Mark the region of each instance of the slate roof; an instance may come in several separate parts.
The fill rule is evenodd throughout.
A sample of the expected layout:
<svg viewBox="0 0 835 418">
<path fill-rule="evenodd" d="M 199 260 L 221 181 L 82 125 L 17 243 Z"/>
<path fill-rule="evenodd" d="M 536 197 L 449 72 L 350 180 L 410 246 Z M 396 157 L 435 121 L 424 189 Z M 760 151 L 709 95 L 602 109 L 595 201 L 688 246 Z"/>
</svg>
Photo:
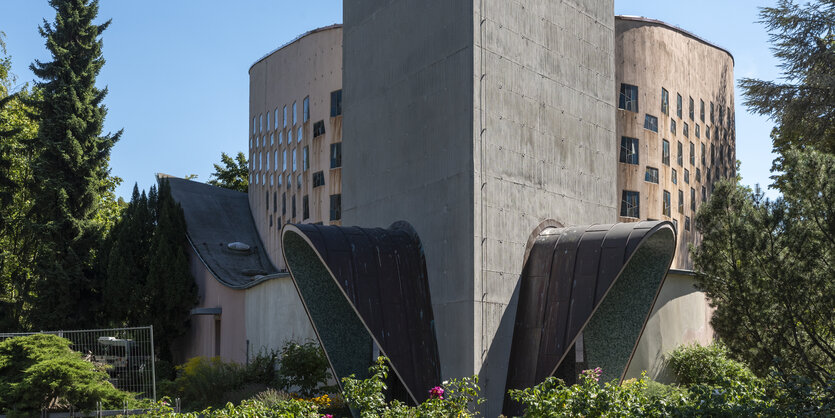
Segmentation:
<svg viewBox="0 0 835 418">
<path fill-rule="evenodd" d="M 172 197 L 182 206 L 186 220 L 188 240 L 204 264 L 221 284 L 234 289 L 246 289 L 271 278 L 284 277 L 289 273 L 281 273 L 269 260 L 251 215 L 247 194 L 198 182 L 162 175 L 157 176 L 168 179 L 171 189 Z M 241 242 L 249 246 L 249 250 L 237 250 L 230 248 L 229 243 Z"/>
</svg>

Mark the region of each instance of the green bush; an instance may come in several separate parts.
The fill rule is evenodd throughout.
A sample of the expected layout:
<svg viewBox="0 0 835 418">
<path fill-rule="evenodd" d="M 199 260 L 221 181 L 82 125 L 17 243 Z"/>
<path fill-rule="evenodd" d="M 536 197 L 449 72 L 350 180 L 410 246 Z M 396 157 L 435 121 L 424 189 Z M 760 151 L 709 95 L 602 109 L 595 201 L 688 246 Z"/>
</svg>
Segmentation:
<svg viewBox="0 0 835 418">
<path fill-rule="evenodd" d="M 280 354 L 280 360 L 276 384 L 277 388 L 287 391 L 297 390 L 302 397 L 309 398 L 321 393 L 328 393 L 334 391 L 335 387 L 326 385 L 331 378 L 330 366 L 326 357 L 318 343 L 310 341 L 303 344 L 288 341 L 282 348 Z"/>
<path fill-rule="evenodd" d="M 103 370 L 99 370 L 90 362 L 84 360 L 80 354 L 71 350 L 69 340 L 48 334 L 36 334 L 28 336 L 16 337 L 0 342 L 0 410 L 8 414 L 30 414 L 39 412 L 43 409 L 58 410 L 67 410 L 71 406 L 76 409 L 93 410 L 98 401 L 105 407 L 120 407 L 132 397 L 127 393 L 120 391 L 107 381 L 108 375 Z"/>
<path fill-rule="evenodd" d="M 733 382 L 752 383 L 758 380 L 750 370 L 743 364 L 729 358 L 729 354 L 725 346 L 720 343 L 715 343 L 709 346 L 691 345 L 680 346 L 666 356 L 667 365 L 676 377 L 677 382 L 685 387 L 698 384 L 707 385 L 721 385 Z"/>
<path fill-rule="evenodd" d="M 344 389 L 342 394 L 351 407 L 359 412 L 362 418 L 385 417 L 465 417 L 476 416 L 472 409 L 483 401 L 479 396 L 478 377 L 451 380 L 443 383 L 443 386 L 427 389 L 431 393 L 431 398 L 416 407 L 410 407 L 397 400 L 387 402 L 385 394 L 386 386 L 385 381 L 388 375 L 387 358 L 379 357 L 375 365 L 369 369 L 371 376 L 366 380 L 356 380 L 353 375 L 342 379 Z"/>
<path fill-rule="evenodd" d="M 143 416 L 152 417 L 204 418 L 227 417 L 252 418 L 257 417 L 270 417 L 291 418 L 295 417 L 306 418 L 319 418 L 318 407 L 315 403 L 301 400 L 289 399 L 273 402 L 265 402 L 254 399 L 244 400 L 237 406 L 230 402 L 217 409 L 210 407 L 197 412 L 176 413 L 172 407 L 170 399 L 166 397 L 161 400 L 155 405 Z"/>
</svg>

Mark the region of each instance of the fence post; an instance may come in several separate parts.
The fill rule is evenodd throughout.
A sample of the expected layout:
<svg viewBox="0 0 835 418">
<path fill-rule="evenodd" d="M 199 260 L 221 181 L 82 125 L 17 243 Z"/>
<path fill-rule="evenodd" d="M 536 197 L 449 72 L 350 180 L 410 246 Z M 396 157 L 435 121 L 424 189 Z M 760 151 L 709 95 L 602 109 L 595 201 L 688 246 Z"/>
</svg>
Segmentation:
<svg viewBox="0 0 835 418">
<path fill-rule="evenodd" d="M 154 342 L 153 329 L 153 325 L 150 325 L 150 338 L 151 342 L 150 346 L 151 350 L 151 354 L 152 378 L 152 385 L 153 399 L 156 403 L 156 389 L 155 366 Z"/>
</svg>

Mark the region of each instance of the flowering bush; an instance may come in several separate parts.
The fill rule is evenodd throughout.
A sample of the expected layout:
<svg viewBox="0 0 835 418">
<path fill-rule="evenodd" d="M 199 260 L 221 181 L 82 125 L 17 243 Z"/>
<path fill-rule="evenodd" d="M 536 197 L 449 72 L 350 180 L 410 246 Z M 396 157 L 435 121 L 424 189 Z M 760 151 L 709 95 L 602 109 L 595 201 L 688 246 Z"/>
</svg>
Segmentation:
<svg viewBox="0 0 835 418">
<path fill-rule="evenodd" d="M 387 358 L 379 357 L 375 365 L 370 368 L 371 377 L 364 380 L 355 379 L 353 375 L 342 379 L 344 388 L 343 393 L 346 400 L 352 408 L 358 410 L 362 418 L 381 417 L 468 417 L 475 416 L 474 407 L 484 401 L 479 397 L 478 376 L 468 378 L 454 379 L 444 382 L 442 386 L 437 386 L 429 390 L 430 398 L 416 407 L 411 407 L 397 400 L 387 402 L 384 392 L 387 388 L 385 382 L 388 375 Z"/>
</svg>

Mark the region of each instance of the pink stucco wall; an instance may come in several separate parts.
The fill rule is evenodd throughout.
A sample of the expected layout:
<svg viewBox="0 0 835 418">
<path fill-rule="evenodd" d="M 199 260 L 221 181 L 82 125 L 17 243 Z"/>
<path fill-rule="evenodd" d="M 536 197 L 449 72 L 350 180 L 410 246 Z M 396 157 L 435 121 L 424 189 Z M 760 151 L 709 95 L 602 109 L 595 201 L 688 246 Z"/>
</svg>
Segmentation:
<svg viewBox="0 0 835 418">
<path fill-rule="evenodd" d="M 245 363 L 247 358 L 245 315 L 245 291 L 231 289 L 221 284 L 217 280 L 202 262 L 190 245 L 189 247 L 190 269 L 198 287 L 199 302 L 196 308 L 222 308 L 222 314 L 218 316 L 212 315 L 192 315 L 191 320 L 191 325 L 187 334 L 180 339 L 177 344 L 175 362 L 181 363 L 195 356 L 213 357 L 218 355 L 224 360 Z M 216 322 L 220 319 L 220 352 L 216 354 Z"/>
</svg>

